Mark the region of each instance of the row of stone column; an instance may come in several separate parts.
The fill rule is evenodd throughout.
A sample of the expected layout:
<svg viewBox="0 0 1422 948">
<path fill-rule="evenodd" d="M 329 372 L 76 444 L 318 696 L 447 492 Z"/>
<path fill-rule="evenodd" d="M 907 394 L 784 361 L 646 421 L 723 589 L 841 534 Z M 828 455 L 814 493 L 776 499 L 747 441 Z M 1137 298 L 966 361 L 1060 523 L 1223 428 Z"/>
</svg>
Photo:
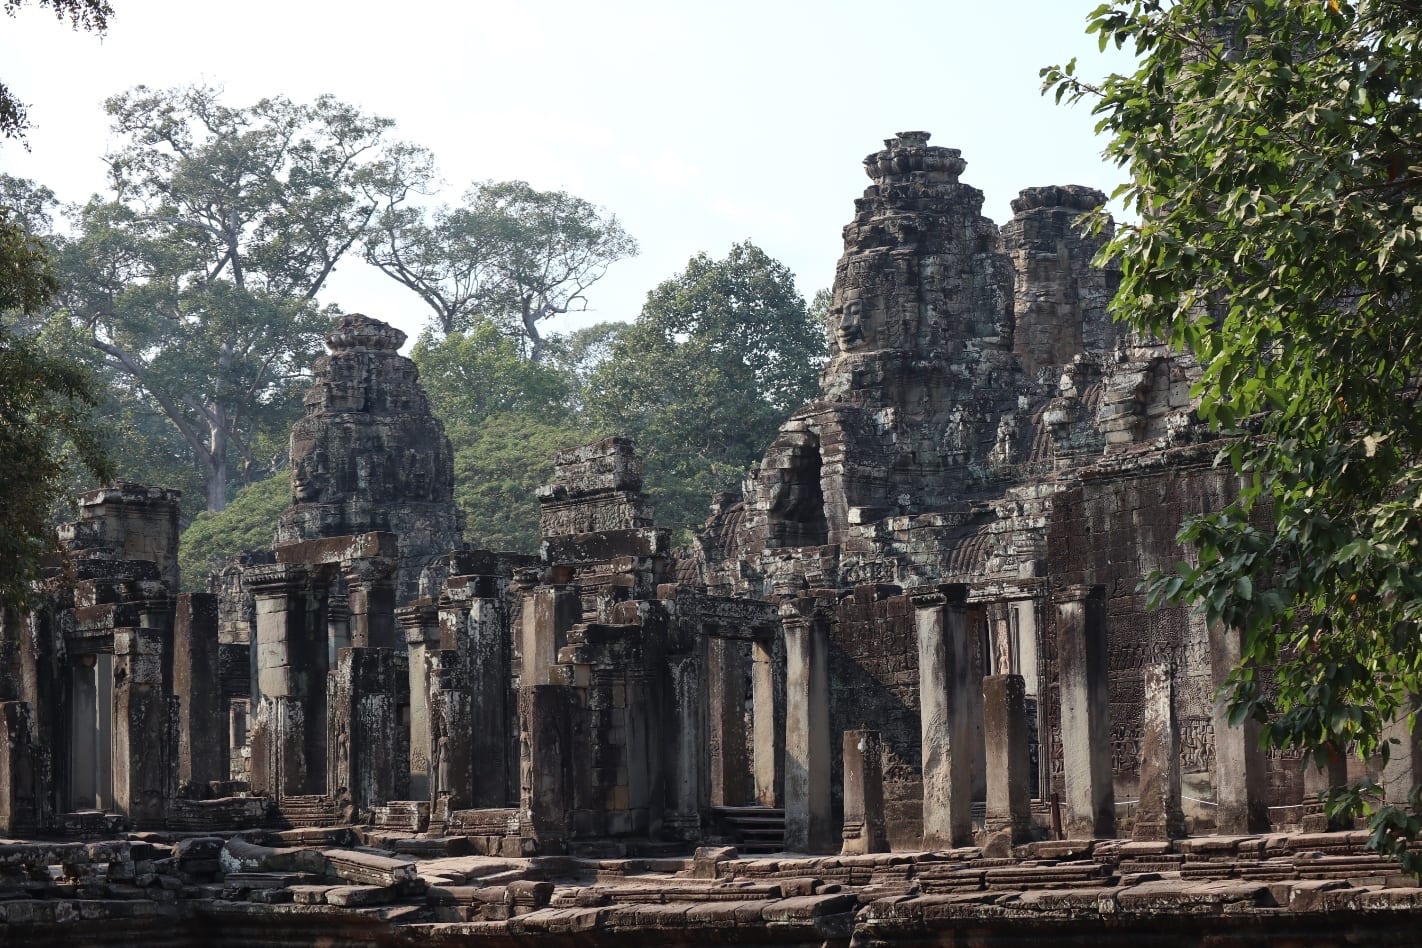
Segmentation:
<svg viewBox="0 0 1422 948">
<path fill-rule="evenodd" d="M 922 844 L 927 850 L 971 845 L 974 774 L 986 774 L 987 826 L 1021 839 L 1030 831 L 1030 771 L 1028 710 L 1024 678 L 1016 673 L 982 677 L 971 648 L 967 586 L 954 584 L 913 595 L 918 653 L 922 764 Z M 833 825 L 830 791 L 831 739 L 829 716 L 828 632 L 824 617 L 788 605 L 781 613 L 786 646 L 785 817 L 787 850 L 826 851 L 846 831 L 857 841 L 852 846 L 875 845 L 883 815 L 873 815 L 883 790 L 875 786 L 878 735 L 854 730 L 844 735 L 846 829 Z M 1055 596 L 1061 735 L 1065 769 L 1063 781 L 1064 826 L 1068 835 L 1097 837 L 1115 834 L 1110 740 L 1104 591 L 1099 587 L 1070 587 Z"/>
</svg>

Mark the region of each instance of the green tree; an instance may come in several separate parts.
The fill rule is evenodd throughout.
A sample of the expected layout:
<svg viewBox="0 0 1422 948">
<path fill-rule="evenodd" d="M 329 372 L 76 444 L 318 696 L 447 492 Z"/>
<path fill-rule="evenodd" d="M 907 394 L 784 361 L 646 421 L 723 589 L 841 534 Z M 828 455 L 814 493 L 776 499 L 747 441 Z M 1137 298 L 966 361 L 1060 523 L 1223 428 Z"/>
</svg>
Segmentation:
<svg viewBox="0 0 1422 948">
<path fill-rule="evenodd" d="M 54 533 L 49 514 L 78 469 L 101 481 L 110 478 L 113 469 L 99 447 L 87 416 L 99 397 L 92 377 L 80 366 L 46 351 L 32 335 L 15 332 L 16 317 L 31 315 L 48 303 L 57 286 L 46 247 L 7 206 L 0 206 L 0 407 L 0 546 L 0 610 L 23 607 L 29 600 L 34 580 L 39 576 L 42 555 L 54 548 Z"/>
<path fill-rule="evenodd" d="M 206 581 L 210 573 L 221 568 L 229 558 L 250 550 L 263 550 L 271 547 L 280 516 L 290 502 L 290 480 L 286 471 L 242 487 L 222 511 L 201 511 L 181 534 L 179 552 L 180 571 L 186 588 L 195 591 L 207 589 Z"/>
<path fill-rule="evenodd" d="M 52 10 L 59 19 L 68 19 L 73 27 L 101 34 L 107 29 L 108 18 L 113 15 L 111 5 L 105 0 L 38 0 L 38 6 Z M 0 136 L 22 140 L 29 123 L 27 106 L 19 100 L 9 87 L 0 82 Z M 4 0 L 3 9 L 6 15 L 13 17 L 26 0 Z"/>
<path fill-rule="evenodd" d="M 409 204 L 407 189 L 392 192 L 365 243 L 366 260 L 420 296 L 433 311 L 436 327 L 445 334 L 468 329 L 480 319 L 490 320 L 521 341 L 531 362 L 541 361 L 546 345 L 538 324 L 554 315 L 587 308 L 587 290 L 605 275 L 612 262 L 637 254 L 637 245 L 614 216 L 584 200 L 562 191 L 542 192 L 521 181 L 485 182 L 474 184 L 464 195 L 464 205 L 429 210 Z"/>
<path fill-rule="evenodd" d="M 644 458 L 648 488 L 656 504 L 659 523 L 679 528 L 700 527 L 713 492 L 734 487 L 762 453 L 787 415 L 817 392 L 818 372 L 828 353 L 824 327 L 811 316 L 789 270 L 749 242 L 734 245 L 725 258 L 717 260 L 703 253 L 692 258 L 684 271 L 652 290 L 637 321 L 617 335 L 606 358 L 593 373 L 586 392 L 589 420 L 600 430 L 636 437 Z"/>
<path fill-rule="evenodd" d="M 436 413 L 444 421 L 454 450 L 455 497 L 466 518 L 465 538 L 484 548 L 535 552 L 539 542 L 537 487 L 549 481 L 554 454 L 587 439 L 569 401 L 573 389 L 569 375 L 559 367 L 522 358 L 518 344 L 487 320 L 479 320 L 466 332 L 455 331 L 440 339 L 428 331 L 420 337 L 411 354 Z"/>
<path fill-rule="evenodd" d="M 1179 0 L 1170 3 L 1138 1 L 1101 6 L 1089 20 L 1102 45 L 1132 46 L 1140 68 L 1093 85 L 1075 76 L 1075 64 L 1043 71 L 1047 88 L 1068 99 L 1091 98 L 1111 155 L 1129 174 L 1118 195 L 1140 222 L 1122 227 L 1104 252 L 1122 261 L 1122 284 L 1113 313 L 1200 359 L 1199 415 L 1227 436 L 1218 461 L 1239 472 L 1243 490 L 1225 510 L 1189 521 L 1180 533 L 1197 560 L 1153 581 L 1154 596 L 1197 604 L 1209 621 L 1243 630 L 1243 659 L 1227 685 L 1235 716 L 1261 719 L 1267 743 L 1304 749 L 1317 762 L 1347 746 L 1364 759 L 1389 752 L 1388 723 L 1412 718 L 1422 686 L 1422 572 L 1416 568 L 1422 535 L 1422 412 L 1417 411 L 1422 362 L 1422 106 L 1422 24 L 1415 4 L 1398 0 Z M 1384 801 L 1366 781 L 1332 798 L 1333 809 L 1370 813 L 1374 845 L 1395 851 L 1421 827 L 1418 792 Z"/>
<path fill-rule="evenodd" d="M 220 511 L 227 502 L 233 463 L 240 462 L 244 480 L 258 479 L 265 470 L 256 450 L 262 431 L 285 427 L 298 410 L 303 379 L 330 318 L 316 310 L 315 298 L 337 263 L 364 231 L 379 205 L 373 194 L 420 186 L 427 172 L 427 156 L 416 149 L 386 141 L 392 123 L 325 96 L 305 105 L 274 97 L 241 109 L 223 105 L 216 90 L 203 87 L 156 91 L 140 86 L 105 103 L 120 145 L 108 156 L 114 193 L 110 199 L 94 198 L 75 215 L 75 237 L 61 244 L 64 316 L 103 357 L 104 369 L 142 389 L 187 444 L 204 479 L 207 508 Z"/>
</svg>

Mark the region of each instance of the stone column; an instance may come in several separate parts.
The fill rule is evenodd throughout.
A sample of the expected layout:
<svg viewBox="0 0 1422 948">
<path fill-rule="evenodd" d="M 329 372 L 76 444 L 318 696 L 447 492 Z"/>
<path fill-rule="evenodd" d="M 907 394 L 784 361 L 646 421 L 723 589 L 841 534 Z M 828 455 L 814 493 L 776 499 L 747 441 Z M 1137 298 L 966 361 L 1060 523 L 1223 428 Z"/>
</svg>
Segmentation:
<svg viewBox="0 0 1422 948">
<path fill-rule="evenodd" d="M 168 803 L 176 794 L 176 735 L 169 725 L 171 710 L 163 673 L 167 657 L 167 638 L 161 631 L 146 629 L 118 629 L 114 630 L 113 744 L 113 805 L 115 812 L 127 816 L 135 829 L 162 829 Z"/>
<path fill-rule="evenodd" d="M 1408 730 L 1408 715 L 1417 708 L 1417 699 L 1407 702 L 1400 708 L 1397 719 L 1384 730 L 1384 739 L 1398 741 L 1391 746 L 1388 761 L 1382 769 L 1379 780 L 1388 803 L 1406 807 L 1413 788 L 1422 783 L 1422 734 Z"/>
<path fill-rule="evenodd" d="M 305 590 L 308 578 L 306 567 L 287 563 L 249 567 L 244 573 L 244 581 L 255 598 L 255 634 L 256 674 L 252 686 L 258 697 L 249 733 L 251 791 L 266 794 L 279 801 L 282 796 L 310 793 L 305 735 L 308 676 L 303 673 L 306 631 Z"/>
<path fill-rule="evenodd" d="M 843 733 L 842 741 L 844 818 L 841 853 L 846 854 L 864 854 L 889 851 L 886 833 L 882 781 L 882 745 L 880 732 L 870 730 L 850 730 Z"/>
<path fill-rule="evenodd" d="M 507 624 L 500 601 L 493 598 L 471 599 L 469 614 L 458 649 L 464 661 L 470 705 L 471 728 L 466 739 L 477 765 L 474 769 L 471 806 L 478 808 L 503 807 L 508 801 L 510 761 L 509 738 L 513 725 L 510 716 L 509 698 L 511 683 Z"/>
<path fill-rule="evenodd" d="M 399 686 L 395 677 L 408 674 L 403 664 L 404 656 L 387 649 L 353 647 L 339 652 L 337 665 L 329 677 L 329 792 L 340 796 L 343 790 L 357 813 L 377 804 L 403 798 L 409 753 L 399 734 L 398 703 Z"/>
<path fill-rule="evenodd" d="M 1268 787 L 1267 760 L 1260 746 L 1260 723 L 1252 718 L 1231 726 L 1226 696 L 1219 694 L 1212 709 L 1217 797 L 1216 826 L 1218 833 L 1236 835 L 1267 832 L 1270 828 L 1266 795 Z M 1208 630 L 1212 681 L 1217 690 L 1224 685 L 1229 673 L 1241 661 L 1241 630 L 1216 625 Z"/>
<path fill-rule="evenodd" d="M 43 755 L 35 745 L 35 721 L 30 703 L 22 701 L 0 701 L 0 834 L 11 837 L 30 836 L 44 828 L 46 789 L 41 779 Z"/>
<path fill-rule="evenodd" d="M 671 799 L 670 811 L 664 814 L 664 823 L 671 834 L 680 839 L 691 841 L 700 840 L 702 815 L 708 803 L 705 657 L 706 639 L 697 635 L 690 652 L 668 656 L 673 707 L 670 738 L 673 749 Z"/>
<path fill-rule="evenodd" d="M 97 717 L 95 808 L 101 810 L 111 810 L 114 804 L 114 775 L 113 770 L 114 748 L 114 657 L 112 653 L 102 653 L 95 656 L 95 667 L 94 672 L 97 695 L 96 705 Z"/>
<path fill-rule="evenodd" d="M 476 806 L 470 791 L 476 784 L 476 773 L 486 766 L 475 750 L 470 738 L 481 733 L 471 713 L 470 693 L 461 654 L 455 650 L 439 649 L 428 652 L 426 660 L 432 745 L 431 749 L 430 792 L 432 821 L 445 822 L 450 811 Z"/>
<path fill-rule="evenodd" d="M 439 646 L 440 634 L 438 611 L 433 602 L 425 598 L 397 611 L 396 617 L 402 629 L 408 658 L 409 691 L 410 797 L 415 800 L 432 799 L 433 736 L 428 704 L 427 655 Z"/>
<path fill-rule="evenodd" d="M 1181 798 L 1180 735 L 1174 704 L 1174 670 L 1169 663 L 1150 664 L 1143 670 L 1144 708 L 1138 799 L 1133 838 L 1139 841 L 1156 841 L 1180 838 L 1186 835 Z"/>
<path fill-rule="evenodd" d="M 404 644 L 396 628 L 395 614 L 397 582 L 396 571 L 397 561 L 394 557 L 374 556 L 353 559 L 342 567 L 347 584 L 351 642 L 353 647 L 402 649 Z"/>
<path fill-rule="evenodd" d="M 75 810 L 97 807 L 98 715 L 98 694 L 95 673 L 95 656 L 91 654 L 77 655 L 71 669 L 71 702 L 70 755 L 68 776 L 69 796 L 66 808 Z"/>
<path fill-rule="evenodd" d="M 743 659 L 744 642 L 710 635 L 708 642 L 709 753 L 710 757 L 710 803 L 714 806 L 747 805 L 751 796 L 745 722 L 746 678 Z"/>
<path fill-rule="evenodd" d="M 983 680 L 987 758 L 986 828 L 990 831 L 1007 830 L 1014 843 L 1028 841 L 1031 827 L 1030 796 L 1030 755 L 1025 683 L 1021 674 L 992 675 Z"/>
<path fill-rule="evenodd" d="M 941 585 L 937 591 L 913 595 L 918 651 L 923 797 L 923 849 L 930 850 L 970 845 L 972 840 L 971 806 L 973 777 L 972 694 L 982 686 L 973 676 L 967 626 L 966 585 Z"/>
<path fill-rule="evenodd" d="M 518 702 L 521 739 L 520 780 L 520 803 L 523 836 L 535 839 L 540 852 L 555 851 L 567 837 L 572 781 L 568 768 L 573 756 L 569 713 L 570 689 L 555 684 L 520 688 Z"/>
<path fill-rule="evenodd" d="M 218 608 L 217 596 L 206 593 L 185 593 L 178 596 L 173 635 L 173 692 L 179 702 L 178 777 L 180 783 L 204 788 L 209 782 L 225 779 L 228 770 L 226 730 L 227 726 L 221 682 L 219 677 Z"/>
<path fill-rule="evenodd" d="M 1072 586 L 1061 589 L 1055 596 L 1057 615 L 1056 637 L 1060 709 L 1060 736 L 1064 761 L 1063 795 L 1065 807 L 1064 829 L 1069 838 L 1110 838 L 1116 833 L 1109 713 L 1107 639 L 1104 586 Z"/>
<path fill-rule="evenodd" d="M 773 808 L 779 805 L 783 783 L 784 743 L 784 731 L 777 724 L 777 703 L 783 703 L 783 695 L 777 695 L 777 681 L 782 680 L 775 666 L 775 640 L 773 631 L 764 635 L 757 635 L 752 644 L 752 725 L 753 737 L 752 760 L 755 800 L 758 805 Z"/>
<path fill-rule="evenodd" d="M 823 619 L 817 615 L 804 615 L 788 603 L 781 611 L 786 647 L 787 713 L 785 747 L 785 846 L 787 851 L 809 853 L 832 851 L 834 834 L 830 780 L 832 751 L 829 716 L 828 635 Z"/>
</svg>

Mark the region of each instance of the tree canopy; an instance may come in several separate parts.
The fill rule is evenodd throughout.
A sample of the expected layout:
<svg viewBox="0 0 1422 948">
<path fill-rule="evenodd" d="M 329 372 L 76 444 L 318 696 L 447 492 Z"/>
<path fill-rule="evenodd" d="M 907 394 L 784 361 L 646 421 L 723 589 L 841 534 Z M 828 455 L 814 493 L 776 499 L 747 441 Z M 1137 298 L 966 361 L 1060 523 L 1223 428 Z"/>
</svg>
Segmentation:
<svg viewBox="0 0 1422 948">
<path fill-rule="evenodd" d="M 818 372 L 828 353 L 824 327 L 811 315 L 789 269 L 749 242 L 734 245 L 722 260 L 702 253 L 692 258 L 684 271 L 652 290 L 637 321 L 617 335 L 587 386 L 588 413 L 597 428 L 636 437 L 644 459 L 648 489 L 656 504 L 659 524 L 684 529 L 702 525 L 713 492 L 738 487 L 741 478 L 762 453 L 787 415 L 817 392 Z"/>
<path fill-rule="evenodd" d="M 1422 575 L 1417 566 L 1422 530 L 1422 413 L 1418 411 L 1422 344 L 1422 24 L 1415 4 L 1398 0 L 1174 0 L 1102 5 L 1089 20 L 1101 43 L 1134 48 L 1140 68 L 1093 84 L 1076 76 L 1074 63 L 1043 71 L 1057 98 L 1090 99 L 1112 156 L 1130 176 L 1117 194 L 1139 222 L 1121 228 L 1105 251 L 1122 265 L 1122 285 L 1112 307 L 1118 317 L 1197 356 L 1204 370 L 1196 389 L 1200 416 L 1227 436 L 1218 461 L 1240 473 L 1242 492 L 1225 510 L 1188 521 L 1180 535 L 1197 559 L 1152 584 L 1156 597 L 1195 603 L 1209 620 L 1242 630 L 1243 658 L 1228 684 L 1234 715 L 1262 720 L 1266 742 L 1303 749 L 1318 760 L 1347 746 L 1363 758 L 1388 754 L 1391 722 L 1412 722 L 1422 684 Z M 1335 810 L 1370 813 L 1375 845 L 1393 849 L 1418 832 L 1417 795 L 1386 800 L 1366 781 L 1332 797 Z"/>
<path fill-rule="evenodd" d="M 34 580 L 38 578 L 43 554 L 55 547 L 50 515 L 77 467 L 102 480 L 112 475 L 112 467 L 100 449 L 88 414 L 100 397 L 92 377 L 81 366 L 47 351 L 32 334 L 16 331 L 17 317 L 31 315 L 48 303 L 57 286 L 47 248 L 26 226 L 10 206 L 0 205 L 0 525 L 0 609 L 21 607 L 29 600 Z"/>
<path fill-rule="evenodd" d="M 612 262 L 637 254 L 637 245 L 612 214 L 564 191 L 542 192 L 521 181 L 487 181 L 472 185 L 460 206 L 426 209 L 409 203 L 405 192 L 392 193 L 365 242 L 366 260 L 415 293 L 432 309 L 436 327 L 445 334 L 469 329 L 480 320 L 490 321 L 525 344 L 531 361 L 541 361 L 546 346 L 538 324 L 555 315 L 587 307 L 586 291 L 605 275 Z"/>
<path fill-rule="evenodd" d="M 265 471 L 259 449 L 263 431 L 284 429 L 298 409 L 300 392 L 330 315 L 318 312 L 314 300 L 337 263 L 365 231 L 379 204 L 373 195 L 420 185 L 427 166 L 420 150 L 386 140 L 392 123 L 326 96 L 304 105 L 273 97 L 242 108 L 223 104 L 218 90 L 202 86 L 156 91 L 141 86 L 106 101 L 118 145 L 108 157 L 113 194 L 95 198 L 75 213 L 73 238 L 60 241 L 62 315 L 71 326 L 84 334 L 109 374 L 144 392 L 186 443 L 203 475 L 207 508 L 220 511 L 227 502 L 233 462 L 239 458 L 244 480 L 258 479 Z"/>
</svg>

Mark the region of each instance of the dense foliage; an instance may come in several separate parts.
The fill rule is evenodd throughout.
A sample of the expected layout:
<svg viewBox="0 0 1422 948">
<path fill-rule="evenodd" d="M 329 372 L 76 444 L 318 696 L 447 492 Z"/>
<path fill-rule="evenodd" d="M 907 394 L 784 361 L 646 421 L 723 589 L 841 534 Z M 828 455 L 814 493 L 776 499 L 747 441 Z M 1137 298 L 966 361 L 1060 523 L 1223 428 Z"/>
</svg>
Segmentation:
<svg viewBox="0 0 1422 948">
<path fill-rule="evenodd" d="M 242 487 L 222 511 L 205 511 L 197 515 L 181 536 L 179 566 L 185 589 L 206 591 L 208 574 L 221 568 L 228 559 L 246 551 L 267 549 L 271 546 L 279 517 L 290 501 L 290 477 L 286 471 Z"/>
<path fill-rule="evenodd" d="M 1234 716 L 1261 719 L 1269 744 L 1302 748 L 1320 761 L 1335 748 L 1351 747 L 1362 758 L 1389 753 L 1388 726 L 1398 719 L 1411 725 L 1422 684 L 1422 462 L 1422 412 L 1417 411 L 1422 354 L 1422 33 L 1417 5 L 1403 0 L 1140 0 L 1101 6 L 1090 19 L 1103 44 L 1134 47 L 1140 68 L 1093 85 L 1074 76 L 1074 65 L 1044 72 L 1059 98 L 1092 98 L 1112 156 L 1130 175 L 1118 194 L 1140 223 L 1122 228 L 1106 252 L 1122 261 L 1123 280 L 1115 315 L 1198 356 L 1205 372 L 1197 388 L 1200 416 L 1230 436 L 1219 460 L 1241 475 L 1242 491 L 1228 509 L 1188 521 L 1180 534 L 1196 559 L 1154 582 L 1155 596 L 1197 604 L 1208 620 L 1243 630 L 1245 656 L 1229 682 Z M 1401 809 L 1419 798 L 1383 800 L 1366 782 L 1333 797 L 1334 809 L 1370 813 L 1376 846 L 1394 849 L 1418 833 L 1422 819 Z"/>
<path fill-rule="evenodd" d="M 17 328 L 18 318 L 31 315 L 48 302 L 57 286 L 45 246 L 29 232 L 8 206 L 0 206 L 0 525 L 0 609 L 22 607 L 29 599 L 32 582 L 38 577 L 43 555 L 55 547 L 50 513 L 79 469 L 98 480 L 111 476 L 112 468 L 100 449 L 88 415 L 99 397 L 93 378 L 81 366 L 45 350 L 34 337 Z"/>
<path fill-rule="evenodd" d="M 656 504 L 658 524 L 685 531 L 703 525 L 713 492 L 739 488 L 741 478 L 762 454 L 787 415 L 817 392 L 818 371 L 828 354 L 824 326 L 812 316 L 788 269 L 749 242 L 736 245 L 719 261 L 703 253 L 692 258 L 684 271 L 653 289 L 637 321 L 616 336 L 587 387 L 587 412 L 596 427 L 636 437 L 644 458 L 648 490 Z"/>
</svg>

